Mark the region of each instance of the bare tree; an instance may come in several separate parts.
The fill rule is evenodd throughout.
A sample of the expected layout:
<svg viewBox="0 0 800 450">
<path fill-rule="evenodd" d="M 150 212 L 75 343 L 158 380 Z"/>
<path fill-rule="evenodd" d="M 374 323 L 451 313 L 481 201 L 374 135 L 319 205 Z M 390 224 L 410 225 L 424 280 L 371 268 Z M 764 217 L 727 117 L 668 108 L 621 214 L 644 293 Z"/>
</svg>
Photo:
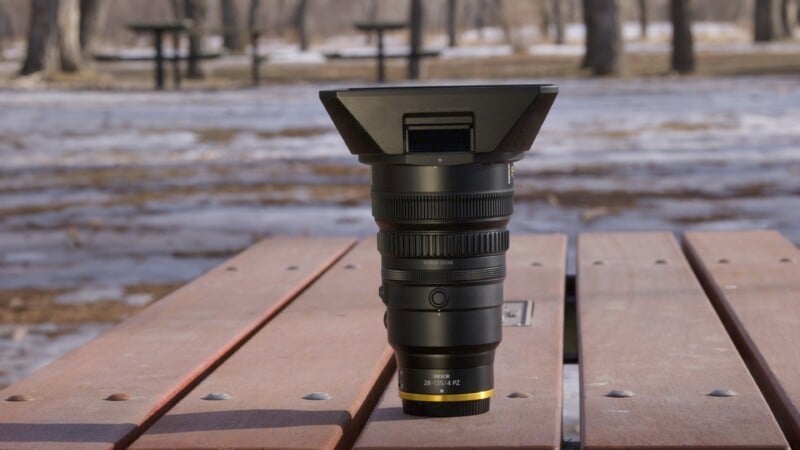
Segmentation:
<svg viewBox="0 0 800 450">
<path fill-rule="evenodd" d="M 457 7 L 456 0 L 447 0 L 447 15 L 446 13 L 447 23 L 448 45 L 450 47 L 457 47 Z"/>
<path fill-rule="evenodd" d="M 0 60 L 2 60 L 3 56 L 2 52 L 4 39 L 13 37 L 14 33 L 13 25 L 12 21 L 7 12 L 4 5 L 0 3 Z"/>
<path fill-rule="evenodd" d="M 771 41 L 781 35 L 780 28 L 782 28 L 780 16 L 780 0 L 756 0 L 754 11 L 754 40 L 757 42 L 764 42 Z"/>
<path fill-rule="evenodd" d="M 307 11 L 307 0 L 299 0 L 294 13 L 293 20 L 294 27 L 297 34 L 301 51 L 307 51 L 309 46 L 309 41 L 307 29 L 306 13 Z"/>
<path fill-rule="evenodd" d="M 79 0 L 60 0 L 57 23 L 58 25 L 58 39 L 61 70 L 65 72 L 77 72 L 82 68 L 83 60 L 79 36 L 80 34 L 80 9 Z"/>
<path fill-rule="evenodd" d="M 595 39 L 596 29 L 594 22 L 594 18 L 591 13 L 591 0 L 582 0 L 581 4 L 582 6 L 582 14 L 585 30 L 585 49 L 584 56 L 581 63 L 581 68 L 590 68 L 596 52 L 595 47 L 598 41 Z"/>
<path fill-rule="evenodd" d="M 205 76 L 200 63 L 203 54 L 205 35 L 205 23 L 207 15 L 207 2 L 204 0 L 184 0 L 184 12 L 187 18 L 192 20 L 192 29 L 189 35 L 189 52 L 187 72 L 187 78 L 200 79 Z"/>
<path fill-rule="evenodd" d="M 233 52 L 240 52 L 244 50 L 244 41 L 240 21 L 239 9 L 235 0 L 220 0 L 220 15 L 223 34 L 223 47 Z"/>
<path fill-rule="evenodd" d="M 559 45 L 564 44 L 565 40 L 564 17 L 561 8 L 562 0 L 551 0 L 551 6 L 550 15 L 555 28 L 555 37 L 554 42 Z"/>
<path fill-rule="evenodd" d="M 410 54 L 408 60 L 407 75 L 409 79 L 418 79 L 420 75 L 420 57 L 422 46 L 423 23 L 424 19 L 423 5 L 421 0 L 410 0 L 409 22 L 410 26 Z"/>
<path fill-rule="evenodd" d="M 258 22 L 258 16 L 260 11 L 261 5 L 261 0 L 250 0 L 248 11 L 248 27 L 251 31 L 255 29 Z"/>
<path fill-rule="evenodd" d="M 30 17 L 28 29 L 26 56 L 20 71 L 20 75 L 28 75 L 33 73 L 47 70 L 53 67 L 55 62 L 55 45 L 57 37 L 57 24 L 59 5 L 59 0 L 32 0 L 30 7 Z"/>
<path fill-rule="evenodd" d="M 647 34 L 649 21 L 648 15 L 647 0 L 638 0 L 638 7 L 640 30 L 640 35 L 641 39 L 647 39 Z"/>
<path fill-rule="evenodd" d="M 692 72 L 695 66 L 695 59 L 693 45 L 693 37 L 691 27 L 692 16 L 691 7 L 691 0 L 670 0 L 670 7 L 672 26 L 673 31 L 672 36 L 672 54 L 671 61 L 672 69 L 680 74 L 684 74 Z"/>
<path fill-rule="evenodd" d="M 781 36 L 787 38 L 792 36 L 793 32 L 792 27 L 793 27 L 792 20 L 791 16 L 790 16 L 791 4 L 790 0 L 782 0 L 780 7 L 780 15 L 781 27 L 780 32 Z"/>
<path fill-rule="evenodd" d="M 92 53 L 95 38 L 98 33 L 100 25 L 104 23 L 106 19 L 109 1 L 105 0 L 80 0 L 80 15 L 79 40 L 82 53 L 85 59 Z"/>
<path fill-rule="evenodd" d="M 583 62 L 584 67 L 591 68 L 594 75 L 607 75 L 621 72 L 622 43 L 618 7 L 616 0 L 583 0 L 584 12 L 584 18 L 586 25 L 586 51 Z"/>
</svg>

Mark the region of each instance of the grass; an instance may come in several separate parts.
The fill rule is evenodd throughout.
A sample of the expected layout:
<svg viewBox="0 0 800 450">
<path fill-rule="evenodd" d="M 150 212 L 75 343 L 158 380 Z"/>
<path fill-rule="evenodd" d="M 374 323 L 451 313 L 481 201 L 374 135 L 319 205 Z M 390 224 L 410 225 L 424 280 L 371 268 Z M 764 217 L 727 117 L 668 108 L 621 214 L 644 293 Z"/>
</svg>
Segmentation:
<svg viewBox="0 0 800 450">
<path fill-rule="evenodd" d="M 512 54 L 479 58 L 429 58 L 422 62 L 422 78 L 430 80 L 443 79 L 572 78 L 591 76 L 587 70 L 580 68 L 581 55 L 546 55 Z M 262 85 L 302 83 L 354 83 L 373 82 L 375 78 L 375 63 L 372 59 L 354 60 L 332 60 L 322 64 L 263 64 L 261 72 Z M 693 76 L 732 76 L 800 73 L 800 57 L 796 55 L 764 52 L 754 46 L 751 50 L 733 54 L 727 53 L 700 52 L 696 55 L 697 63 Z M 53 87 L 85 89 L 128 89 L 139 90 L 152 88 L 152 68 L 150 64 L 129 64 L 97 63 L 89 70 L 76 74 L 52 73 L 45 78 L 44 83 Z M 250 64 L 231 66 L 207 62 L 206 66 L 207 76 L 201 80 L 182 79 L 182 89 L 218 89 L 250 86 Z M 669 53 L 632 53 L 624 55 L 622 77 L 653 77 L 676 76 L 670 71 Z M 399 59 L 388 59 L 386 67 L 389 82 L 405 80 L 406 61 Z M 171 88 L 168 75 L 167 89 Z"/>
<path fill-rule="evenodd" d="M 31 324 L 50 323 L 67 324 L 97 322 L 108 323 L 117 323 L 141 310 L 144 306 L 132 306 L 120 301 L 122 299 L 104 299 L 100 301 L 83 303 L 63 304 L 55 301 L 58 296 L 70 291 L 65 289 L 46 290 L 25 288 L 27 289 L 14 289 L 0 290 L 0 324 Z M 142 284 L 125 287 L 125 295 L 140 294 L 150 294 L 155 301 L 165 296 L 181 285 L 178 284 Z"/>
</svg>

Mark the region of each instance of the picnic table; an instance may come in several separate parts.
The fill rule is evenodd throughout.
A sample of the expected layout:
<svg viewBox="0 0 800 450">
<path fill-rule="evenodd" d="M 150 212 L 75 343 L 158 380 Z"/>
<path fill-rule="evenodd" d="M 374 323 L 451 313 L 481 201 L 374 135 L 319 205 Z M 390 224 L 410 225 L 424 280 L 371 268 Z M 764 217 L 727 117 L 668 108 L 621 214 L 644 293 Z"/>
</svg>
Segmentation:
<svg viewBox="0 0 800 450">
<path fill-rule="evenodd" d="M 191 20 L 181 20 L 179 21 L 141 23 L 134 23 L 127 25 L 127 28 L 137 33 L 151 34 L 154 48 L 155 56 L 154 76 L 156 89 L 160 90 L 164 88 L 164 66 L 163 37 L 166 32 L 173 36 L 174 53 L 173 62 L 173 74 L 176 86 L 179 86 L 180 82 L 179 58 L 178 53 L 179 42 L 181 33 L 189 31 L 192 26 Z"/>
<path fill-rule="evenodd" d="M 386 81 L 385 62 L 386 58 L 392 58 L 431 57 L 440 55 L 440 51 L 436 50 L 423 50 L 414 55 L 407 53 L 396 53 L 386 54 L 384 43 L 384 32 L 403 29 L 408 27 L 407 22 L 357 22 L 353 24 L 354 28 L 360 31 L 377 34 L 376 54 L 350 54 L 343 52 L 328 52 L 324 55 L 330 59 L 376 58 L 376 80 L 381 83 Z"/>
<path fill-rule="evenodd" d="M 357 30 L 369 33 L 376 33 L 377 37 L 376 49 L 377 53 L 377 81 L 381 82 L 385 82 L 385 64 L 384 41 L 384 32 L 387 31 L 404 29 L 409 25 L 405 22 L 357 22 L 353 25 Z"/>
<path fill-rule="evenodd" d="M 7 448 L 351 448 L 570 448 L 575 444 L 562 442 L 562 382 L 565 311 L 570 282 L 575 282 L 577 325 L 578 356 L 580 371 L 580 445 L 587 449 L 643 449 L 800 448 L 800 251 L 777 231 L 688 231 L 680 242 L 669 232 L 580 234 L 575 251 L 577 273 L 567 278 L 567 237 L 559 234 L 512 235 L 505 289 L 506 302 L 530 302 L 530 319 L 507 325 L 495 361 L 495 392 L 489 413 L 469 417 L 425 418 L 403 415 L 397 393 L 394 362 L 382 322 L 384 306 L 377 296 L 380 259 L 374 238 L 270 238 L 248 249 L 69 354 L 0 392 L 0 447 Z"/>
</svg>

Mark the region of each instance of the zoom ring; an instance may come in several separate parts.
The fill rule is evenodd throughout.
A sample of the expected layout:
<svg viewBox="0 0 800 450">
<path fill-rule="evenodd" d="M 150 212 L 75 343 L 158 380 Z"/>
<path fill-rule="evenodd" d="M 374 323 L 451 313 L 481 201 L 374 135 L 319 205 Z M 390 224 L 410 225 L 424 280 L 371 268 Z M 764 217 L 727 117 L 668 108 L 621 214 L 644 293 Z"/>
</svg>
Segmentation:
<svg viewBox="0 0 800 450">
<path fill-rule="evenodd" d="M 503 191 L 499 192 L 454 194 L 396 194 L 377 192 L 372 192 L 372 203 L 373 215 L 377 220 L 400 221 L 425 221 L 429 220 L 444 221 L 458 221 L 509 216 L 513 213 L 513 191 Z"/>
<path fill-rule="evenodd" d="M 501 253 L 506 251 L 509 247 L 509 232 L 505 230 L 490 230 L 486 231 L 460 233 L 442 234 L 399 232 L 379 232 L 378 237 L 378 249 L 382 255 L 387 256 L 414 258 L 449 258 L 481 256 Z"/>
<path fill-rule="evenodd" d="M 479 282 L 497 280 L 503 279 L 506 274 L 506 270 L 505 266 L 497 266 L 477 269 L 455 270 L 403 270 L 382 268 L 382 278 L 385 280 L 401 282 L 422 283 L 422 284 L 433 283 L 470 282 Z"/>
</svg>

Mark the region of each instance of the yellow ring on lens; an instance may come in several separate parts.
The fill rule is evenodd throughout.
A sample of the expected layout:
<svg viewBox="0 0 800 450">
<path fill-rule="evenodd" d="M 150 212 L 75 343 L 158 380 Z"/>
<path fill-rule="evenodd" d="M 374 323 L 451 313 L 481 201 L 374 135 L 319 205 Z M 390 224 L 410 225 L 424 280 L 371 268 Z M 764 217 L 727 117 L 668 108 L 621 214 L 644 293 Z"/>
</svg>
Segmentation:
<svg viewBox="0 0 800 450">
<path fill-rule="evenodd" d="M 427 402 L 452 402 L 465 401 L 480 400 L 490 398 L 493 394 L 493 389 L 472 393 L 452 394 L 423 394 L 403 392 L 399 391 L 399 397 L 404 400 L 420 401 Z"/>
</svg>

